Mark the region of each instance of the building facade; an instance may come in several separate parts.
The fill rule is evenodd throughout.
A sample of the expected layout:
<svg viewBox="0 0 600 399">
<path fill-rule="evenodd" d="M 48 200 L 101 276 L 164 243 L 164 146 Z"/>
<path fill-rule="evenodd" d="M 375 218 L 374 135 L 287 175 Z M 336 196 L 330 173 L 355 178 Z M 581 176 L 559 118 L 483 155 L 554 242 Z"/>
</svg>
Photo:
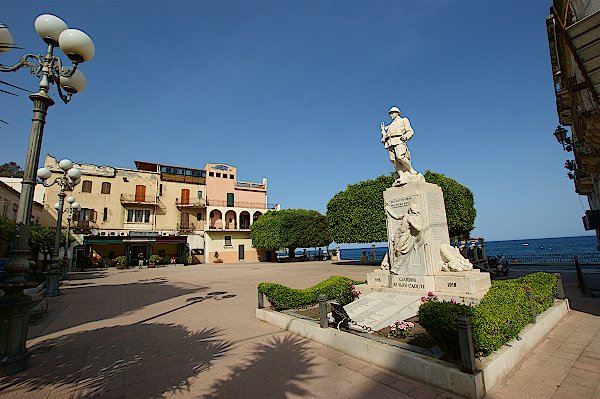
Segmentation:
<svg viewBox="0 0 600 399">
<path fill-rule="evenodd" d="M 5 178 L 0 178 L 0 217 L 6 218 L 15 221 L 19 205 L 20 193 L 21 179 Z M 43 218 L 43 206 L 40 202 L 34 201 L 32 207 L 31 226 L 40 225 Z M 0 242 L 0 258 L 5 258 L 9 256 L 9 252 L 11 248 L 12 243 L 4 242 Z M 8 185 L 3 179 L 11 179 L 12 181 Z"/>
<path fill-rule="evenodd" d="M 555 135 L 566 151 L 573 153 L 573 159 L 566 160 L 565 167 L 569 170 L 568 175 L 574 181 L 576 193 L 587 197 L 590 209 L 583 218 L 585 230 L 595 230 L 600 243 L 600 100 L 600 40 L 600 2 L 593 0 L 554 0 L 546 22 L 559 125 L 556 130 Z M 570 127 L 571 137 L 567 137 L 568 132 L 563 126 Z"/>
<path fill-rule="evenodd" d="M 74 196 L 83 208 L 74 215 L 71 227 L 75 237 L 79 244 L 74 252 L 74 262 L 78 266 L 100 261 L 106 263 L 121 255 L 126 256 L 128 264 L 133 265 L 142 257 L 147 262 L 151 255 L 155 254 L 176 263 L 187 263 L 190 255 L 195 263 L 213 261 L 215 251 L 219 251 L 220 259 L 229 262 L 267 260 L 267 255 L 251 247 L 249 228 L 250 218 L 259 216 L 266 210 L 266 178 L 261 184 L 237 182 L 235 168 L 225 165 L 207 164 L 204 169 L 191 168 L 139 161 L 135 161 L 136 169 L 132 169 L 86 164 L 74 165 L 82 171 L 81 183 L 68 194 Z M 51 225 L 56 223 L 57 213 L 52 205 L 58 200 L 59 186 L 47 187 L 45 205 L 47 212 L 42 224 Z M 48 155 L 44 166 L 53 172 L 50 182 L 61 173 L 57 160 Z M 234 202 L 226 202 L 231 193 Z M 244 189 L 236 189 L 238 183 L 242 185 Z M 64 217 L 63 224 L 66 228 L 67 221 Z M 236 247 L 236 256 L 232 256 Z"/>
</svg>

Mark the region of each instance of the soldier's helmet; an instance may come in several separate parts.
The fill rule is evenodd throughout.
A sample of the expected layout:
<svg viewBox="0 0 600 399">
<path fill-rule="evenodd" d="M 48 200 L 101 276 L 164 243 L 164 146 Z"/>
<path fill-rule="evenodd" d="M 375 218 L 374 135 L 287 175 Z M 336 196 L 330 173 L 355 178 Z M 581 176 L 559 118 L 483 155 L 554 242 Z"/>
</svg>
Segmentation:
<svg viewBox="0 0 600 399">
<path fill-rule="evenodd" d="M 399 109 L 400 108 L 395 107 L 392 107 L 388 112 L 388 114 L 390 114 L 394 112 L 397 112 L 398 114 L 402 114 L 401 113 Z"/>
</svg>

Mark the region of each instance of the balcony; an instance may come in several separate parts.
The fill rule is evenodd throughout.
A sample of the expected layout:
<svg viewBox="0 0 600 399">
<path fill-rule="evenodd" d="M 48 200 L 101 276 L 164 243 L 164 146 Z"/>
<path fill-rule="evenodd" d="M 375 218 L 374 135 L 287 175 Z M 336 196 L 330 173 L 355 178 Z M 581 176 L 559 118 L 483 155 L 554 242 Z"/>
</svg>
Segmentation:
<svg viewBox="0 0 600 399">
<path fill-rule="evenodd" d="M 189 199 L 191 198 L 177 198 L 176 201 L 176 206 L 179 208 L 202 208 L 206 207 L 206 203 L 205 199 L 195 198 Z"/>
<path fill-rule="evenodd" d="M 83 232 L 98 228 L 98 227 L 97 223 L 91 220 L 80 220 L 76 221 L 72 221 L 71 228 L 75 231 L 83 231 Z"/>
<path fill-rule="evenodd" d="M 263 202 L 259 203 L 248 202 L 234 201 L 233 206 L 230 206 L 226 200 L 217 200 L 211 199 L 213 200 L 206 200 L 206 205 L 210 206 L 223 207 L 235 207 L 239 208 L 262 209 L 275 209 L 278 204 L 267 204 Z"/>
<path fill-rule="evenodd" d="M 178 223 L 177 226 L 177 231 L 180 233 L 188 233 L 197 230 L 196 226 L 192 223 Z"/>
<path fill-rule="evenodd" d="M 159 205 L 159 199 L 154 196 L 141 195 L 133 194 L 121 194 L 120 201 L 123 206 L 128 205 Z"/>
</svg>

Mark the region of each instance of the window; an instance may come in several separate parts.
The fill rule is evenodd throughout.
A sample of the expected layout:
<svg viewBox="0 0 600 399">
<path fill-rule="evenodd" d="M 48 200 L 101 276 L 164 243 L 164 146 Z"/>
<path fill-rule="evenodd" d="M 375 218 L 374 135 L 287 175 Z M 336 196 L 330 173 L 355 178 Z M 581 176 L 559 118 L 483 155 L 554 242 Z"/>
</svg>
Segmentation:
<svg viewBox="0 0 600 399">
<path fill-rule="evenodd" d="M 232 193 L 228 193 L 227 196 L 227 206 L 230 207 L 234 207 L 234 194 Z"/>
<path fill-rule="evenodd" d="M 87 180 L 82 182 L 82 192 L 91 193 L 92 189 L 92 182 Z"/>
<path fill-rule="evenodd" d="M 103 182 L 102 184 L 101 191 L 102 194 L 110 194 L 111 188 L 111 183 L 107 182 Z"/>
<path fill-rule="evenodd" d="M 3 217 L 7 217 L 8 211 L 8 203 L 5 199 L 4 202 L 2 214 Z"/>
<path fill-rule="evenodd" d="M 221 173 L 217 172 L 216 175 L 216 177 L 221 177 Z"/>
<path fill-rule="evenodd" d="M 103 214 L 103 222 L 106 222 L 108 218 L 108 208 L 106 207 L 104 207 Z"/>
<path fill-rule="evenodd" d="M 232 236 L 228 235 L 227 235 L 225 236 L 224 237 L 224 246 L 227 247 L 232 247 Z"/>
<path fill-rule="evenodd" d="M 126 219 L 128 223 L 150 223 L 150 219 L 151 211 L 149 210 L 133 210 L 131 209 L 127 211 L 127 219 Z"/>
<path fill-rule="evenodd" d="M 209 172 L 209 177 L 214 177 L 214 172 Z"/>
<path fill-rule="evenodd" d="M 234 179 L 234 175 L 232 174 L 230 174 L 229 177 L 230 179 Z"/>
<path fill-rule="evenodd" d="M 159 192 L 158 196 L 162 196 L 163 194 L 163 184 L 160 184 L 159 187 Z"/>
<path fill-rule="evenodd" d="M 196 217 L 198 221 L 201 221 L 202 219 L 202 215 L 204 214 L 200 213 L 197 213 Z"/>
<path fill-rule="evenodd" d="M 198 191 L 197 193 L 198 199 L 202 199 L 203 197 L 203 193 L 202 191 Z"/>
<path fill-rule="evenodd" d="M 93 209 L 83 208 L 79 211 L 78 220 L 83 221 L 93 221 L 95 213 Z"/>
</svg>

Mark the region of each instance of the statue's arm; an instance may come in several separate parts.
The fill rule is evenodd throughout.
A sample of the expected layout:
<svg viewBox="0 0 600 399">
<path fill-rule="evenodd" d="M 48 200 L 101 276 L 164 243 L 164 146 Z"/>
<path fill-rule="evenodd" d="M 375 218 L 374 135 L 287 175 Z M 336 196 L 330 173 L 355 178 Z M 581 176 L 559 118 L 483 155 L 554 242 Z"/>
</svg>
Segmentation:
<svg viewBox="0 0 600 399">
<path fill-rule="evenodd" d="M 405 132 L 403 136 L 403 140 L 406 142 L 407 141 L 414 135 L 414 131 L 411 126 L 409 121 L 408 118 L 404 118 L 403 120 L 404 122 Z"/>
</svg>

